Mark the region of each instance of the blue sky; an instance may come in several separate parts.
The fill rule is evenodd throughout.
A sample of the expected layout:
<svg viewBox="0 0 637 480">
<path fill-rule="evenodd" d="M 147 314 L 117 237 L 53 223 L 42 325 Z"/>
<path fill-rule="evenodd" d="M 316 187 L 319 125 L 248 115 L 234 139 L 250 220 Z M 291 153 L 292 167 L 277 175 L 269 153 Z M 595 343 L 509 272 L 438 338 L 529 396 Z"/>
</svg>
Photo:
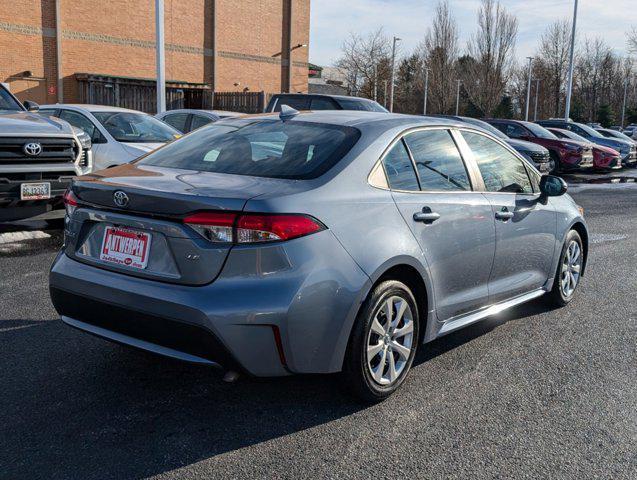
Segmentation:
<svg viewBox="0 0 637 480">
<path fill-rule="evenodd" d="M 422 38 L 428 26 L 437 1 L 433 0 L 311 0 L 310 61 L 320 65 L 332 65 L 339 55 L 342 42 L 352 31 L 362 33 L 372 31 L 382 26 L 388 36 L 395 35 L 403 39 L 403 51 L 410 51 Z M 637 0 L 579 0 L 578 37 L 602 37 L 619 54 L 626 54 L 626 33 L 633 25 L 637 26 Z M 521 59 L 533 53 L 546 26 L 557 19 L 573 17 L 573 0 L 501 0 L 508 10 L 516 15 L 519 21 L 519 31 L 516 56 Z M 460 33 L 460 45 L 462 50 L 476 27 L 476 14 L 480 0 L 450 0 L 451 10 L 459 25 Z"/>
</svg>

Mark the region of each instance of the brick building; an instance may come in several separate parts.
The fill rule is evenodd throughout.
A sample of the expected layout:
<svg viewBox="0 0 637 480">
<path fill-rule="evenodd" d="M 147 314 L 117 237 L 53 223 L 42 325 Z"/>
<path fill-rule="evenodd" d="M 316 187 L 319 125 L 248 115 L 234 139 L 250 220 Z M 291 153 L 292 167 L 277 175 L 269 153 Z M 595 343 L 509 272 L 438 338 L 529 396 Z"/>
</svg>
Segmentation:
<svg viewBox="0 0 637 480">
<path fill-rule="evenodd" d="M 8 83 L 12 91 L 22 100 L 29 99 L 41 103 L 67 102 L 124 103 L 119 96 L 154 95 L 155 61 L 155 0 L 0 0 L 0 81 Z M 211 106 L 205 103 L 211 92 L 288 92 L 288 77 L 293 92 L 306 92 L 309 33 L 310 0 L 165 0 L 165 64 L 169 104 L 177 98 L 184 107 Z M 288 69 L 290 55 L 292 62 L 291 73 Z M 145 110 L 154 110 L 154 103 Z"/>
</svg>

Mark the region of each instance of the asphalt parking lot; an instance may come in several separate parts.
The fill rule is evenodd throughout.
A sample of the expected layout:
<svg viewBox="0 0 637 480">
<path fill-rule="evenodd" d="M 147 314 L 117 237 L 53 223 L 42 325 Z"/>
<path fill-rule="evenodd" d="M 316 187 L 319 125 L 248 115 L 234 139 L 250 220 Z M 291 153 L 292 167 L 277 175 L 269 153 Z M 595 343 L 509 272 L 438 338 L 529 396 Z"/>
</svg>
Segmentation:
<svg viewBox="0 0 637 480">
<path fill-rule="evenodd" d="M 235 384 L 224 384 L 218 372 L 130 350 L 72 330 L 58 320 L 47 295 L 47 272 L 60 241 L 60 233 L 51 229 L 31 240 L 16 238 L 0 245 L 0 478 L 92 479 L 123 478 L 508 478 L 637 478 L 637 211 L 637 186 L 625 182 L 597 185 L 573 176 L 572 196 L 585 208 L 592 239 L 589 268 L 576 300 L 564 310 L 550 310 L 538 300 L 422 347 L 409 380 L 397 394 L 382 404 L 365 408 L 341 393 L 330 376 L 265 379 L 242 378 Z M 23 227 L 4 228 L 12 233 Z"/>
</svg>

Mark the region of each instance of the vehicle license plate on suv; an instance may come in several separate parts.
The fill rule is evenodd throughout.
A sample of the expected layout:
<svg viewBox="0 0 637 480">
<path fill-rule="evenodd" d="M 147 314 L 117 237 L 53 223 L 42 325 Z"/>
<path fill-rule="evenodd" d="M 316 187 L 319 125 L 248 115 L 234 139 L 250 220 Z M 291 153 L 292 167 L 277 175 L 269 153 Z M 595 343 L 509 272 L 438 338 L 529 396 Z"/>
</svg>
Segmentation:
<svg viewBox="0 0 637 480">
<path fill-rule="evenodd" d="M 46 183 L 21 183 L 21 189 L 20 194 L 21 200 L 36 200 L 49 199 L 51 196 L 51 188 L 50 183 L 44 182 Z"/>
</svg>

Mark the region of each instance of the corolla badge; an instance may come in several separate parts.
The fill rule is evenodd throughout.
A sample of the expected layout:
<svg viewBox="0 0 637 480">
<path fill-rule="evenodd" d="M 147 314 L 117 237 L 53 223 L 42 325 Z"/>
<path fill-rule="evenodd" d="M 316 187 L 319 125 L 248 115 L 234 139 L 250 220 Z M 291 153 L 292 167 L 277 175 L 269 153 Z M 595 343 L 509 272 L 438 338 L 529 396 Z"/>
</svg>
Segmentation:
<svg viewBox="0 0 637 480">
<path fill-rule="evenodd" d="M 129 203 L 129 199 L 128 195 L 124 192 L 120 190 L 114 192 L 113 197 L 114 202 L 117 206 L 122 207 L 126 207 Z"/>
<path fill-rule="evenodd" d="M 23 149 L 24 153 L 29 156 L 36 156 L 40 155 L 42 151 L 42 147 L 40 143 L 34 142 L 30 142 L 25 144 L 24 143 Z"/>
</svg>

